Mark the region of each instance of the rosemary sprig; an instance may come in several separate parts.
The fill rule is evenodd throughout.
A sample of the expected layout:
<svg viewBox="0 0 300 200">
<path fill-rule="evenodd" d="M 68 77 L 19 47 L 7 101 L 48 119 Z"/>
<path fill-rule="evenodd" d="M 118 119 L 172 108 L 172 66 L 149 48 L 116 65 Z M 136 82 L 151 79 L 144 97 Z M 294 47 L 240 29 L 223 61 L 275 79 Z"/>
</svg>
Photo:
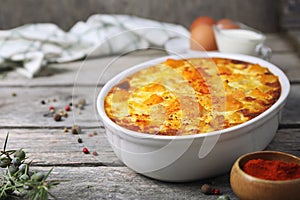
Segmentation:
<svg viewBox="0 0 300 200">
<path fill-rule="evenodd" d="M 6 136 L 4 145 L 3 150 L 3 152 L 5 152 L 7 143 L 8 142 L 9 132 L 8 132 Z"/>
<path fill-rule="evenodd" d="M 49 196 L 55 197 L 48 191 L 52 188 L 60 183 L 62 181 L 54 180 L 47 180 L 54 168 L 51 168 L 47 173 L 41 172 L 34 172 L 30 171 L 31 162 L 26 162 L 26 156 L 25 152 L 21 149 L 17 150 L 6 150 L 8 141 L 9 133 L 7 133 L 3 148 L 0 152 L 0 167 L 6 169 L 1 171 L 0 172 L 0 200 L 13 199 L 18 199 L 23 198 L 31 200 L 47 200 Z M 5 171 L 5 173 L 2 172 Z"/>
</svg>

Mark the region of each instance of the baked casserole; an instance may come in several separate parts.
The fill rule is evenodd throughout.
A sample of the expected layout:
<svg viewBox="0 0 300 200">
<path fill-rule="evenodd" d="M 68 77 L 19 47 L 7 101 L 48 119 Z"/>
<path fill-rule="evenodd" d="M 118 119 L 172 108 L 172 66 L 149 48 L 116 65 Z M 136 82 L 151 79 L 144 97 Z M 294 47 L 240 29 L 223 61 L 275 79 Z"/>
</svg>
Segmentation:
<svg viewBox="0 0 300 200">
<path fill-rule="evenodd" d="M 275 103 L 279 98 L 281 91 L 279 79 L 266 68 L 258 64 L 224 58 L 190 58 L 186 59 L 168 59 L 164 62 L 158 64 L 138 71 L 122 80 L 112 88 L 105 98 L 104 103 L 104 108 L 107 115 L 112 121 L 121 126 L 131 130 L 143 133 L 162 135 L 186 135 L 206 133 L 231 127 L 245 122 L 261 114 Z"/>
</svg>

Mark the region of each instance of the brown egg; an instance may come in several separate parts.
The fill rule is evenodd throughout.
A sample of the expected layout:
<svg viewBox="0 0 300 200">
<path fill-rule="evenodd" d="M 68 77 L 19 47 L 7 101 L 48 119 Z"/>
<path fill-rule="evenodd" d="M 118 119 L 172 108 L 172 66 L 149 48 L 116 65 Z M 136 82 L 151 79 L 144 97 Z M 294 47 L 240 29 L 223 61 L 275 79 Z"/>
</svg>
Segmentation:
<svg viewBox="0 0 300 200">
<path fill-rule="evenodd" d="M 212 25 L 216 23 L 214 19 L 208 16 L 201 16 L 197 18 L 192 22 L 192 23 L 190 27 L 190 31 L 191 31 L 200 24 L 203 24 Z"/>
<path fill-rule="evenodd" d="M 238 29 L 240 28 L 238 24 L 237 24 L 233 21 L 229 19 L 225 18 L 223 19 L 219 19 L 221 20 L 217 21 L 216 25 L 220 28 L 223 29 Z"/>
<path fill-rule="evenodd" d="M 198 26 L 194 28 L 191 32 L 190 41 L 190 48 L 193 50 L 204 51 L 202 50 L 211 51 L 217 50 L 217 46 L 216 43 L 212 26 L 205 24 L 199 24 Z"/>
</svg>

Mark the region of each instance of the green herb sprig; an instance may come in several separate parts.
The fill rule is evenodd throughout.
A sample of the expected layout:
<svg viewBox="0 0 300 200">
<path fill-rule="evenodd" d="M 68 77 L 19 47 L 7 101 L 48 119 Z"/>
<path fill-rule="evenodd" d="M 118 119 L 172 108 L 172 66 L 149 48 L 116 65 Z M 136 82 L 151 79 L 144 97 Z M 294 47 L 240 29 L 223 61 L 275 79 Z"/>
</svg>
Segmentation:
<svg viewBox="0 0 300 200">
<path fill-rule="evenodd" d="M 18 199 L 23 198 L 31 200 L 47 200 L 49 196 L 55 197 L 48 191 L 53 187 L 59 184 L 61 182 L 57 180 L 52 180 L 48 181 L 47 179 L 53 170 L 52 167 L 47 173 L 34 171 L 30 171 L 31 162 L 26 162 L 27 159 L 26 154 L 23 149 L 15 150 L 6 150 L 7 145 L 8 141 L 9 133 L 7 133 L 3 148 L 0 152 L 0 167 L 6 169 L 0 171 L 0 200 L 11 199 Z"/>
</svg>

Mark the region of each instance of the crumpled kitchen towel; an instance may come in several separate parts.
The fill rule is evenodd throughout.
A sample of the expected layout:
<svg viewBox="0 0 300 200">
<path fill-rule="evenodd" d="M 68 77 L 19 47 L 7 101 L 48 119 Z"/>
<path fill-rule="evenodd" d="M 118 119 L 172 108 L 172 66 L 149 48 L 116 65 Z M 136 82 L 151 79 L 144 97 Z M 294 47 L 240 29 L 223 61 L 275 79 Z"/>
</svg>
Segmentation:
<svg viewBox="0 0 300 200">
<path fill-rule="evenodd" d="M 169 23 L 165 23 L 133 16 L 125 15 L 105 15 L 99 14 L 90 16 L 86 22 L 77 22 L 67 33 L 54 24 L 45 23 L 41 24 L 30 24 L 8 30 L 0 30 L 0 73 L 2 68 L 14 67 L 19 72 L 29 78 L 31 78 L 38 74 L 41 68 L 52 62 L 62 63 L 81 59 L 89 55 L 94 56 L 102 56 L 125 53 L 134 50 L 152 47 L 162 47 L 168 40 L 178 37 L 189 37 L 189 32 L 183 26 Z"/>
</svg>

